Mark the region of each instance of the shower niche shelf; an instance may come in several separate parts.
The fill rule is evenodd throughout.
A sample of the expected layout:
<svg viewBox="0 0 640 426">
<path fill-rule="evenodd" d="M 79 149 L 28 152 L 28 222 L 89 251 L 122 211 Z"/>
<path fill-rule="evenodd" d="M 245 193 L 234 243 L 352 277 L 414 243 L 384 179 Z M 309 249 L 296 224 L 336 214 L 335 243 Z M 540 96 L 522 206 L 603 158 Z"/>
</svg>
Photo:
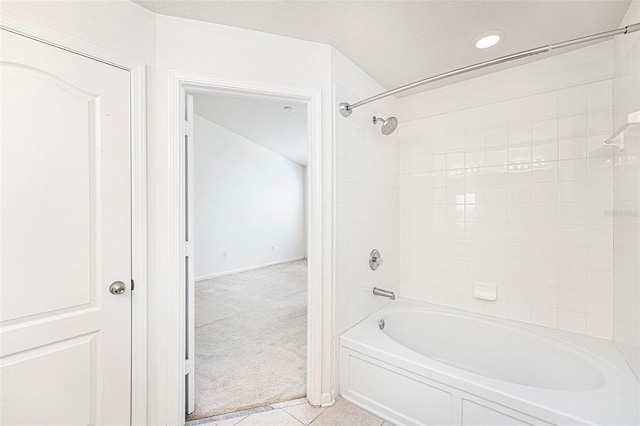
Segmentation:
<svg viewBox="0 0 640 426">
<path fill-rule="evenodd" d="M 636 111 L 629 114 L 628 115 L 624 123 L 608 138 L 603 141 L 604 145 L 613 146 L 619 147 L 622 152 L 625 147 L 625 134 L 630 127 L 640 128 L 640 111 Z M 640 139 L 640 132 L 634 132 L 634 135 L 627 135 L 634 139 Z M 628 141 L 629 137 L 626 138 Z"/>
</svg>

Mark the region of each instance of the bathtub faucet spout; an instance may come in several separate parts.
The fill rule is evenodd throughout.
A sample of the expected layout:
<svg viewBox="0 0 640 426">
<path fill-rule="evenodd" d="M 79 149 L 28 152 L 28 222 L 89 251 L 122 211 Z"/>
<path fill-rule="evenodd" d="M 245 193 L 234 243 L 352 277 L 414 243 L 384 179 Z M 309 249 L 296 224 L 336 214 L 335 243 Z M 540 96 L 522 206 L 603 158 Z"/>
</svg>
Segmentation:
<svg viewBox="0 0 640 426">
<path fill-rule="evenodd" d="M 374 288 L 373 289 L 373 294 L 379 296 L 387 297 L 391 300 L 395 300 L 395 293 L 393 292 L 376 287 Z"/>
</svg>

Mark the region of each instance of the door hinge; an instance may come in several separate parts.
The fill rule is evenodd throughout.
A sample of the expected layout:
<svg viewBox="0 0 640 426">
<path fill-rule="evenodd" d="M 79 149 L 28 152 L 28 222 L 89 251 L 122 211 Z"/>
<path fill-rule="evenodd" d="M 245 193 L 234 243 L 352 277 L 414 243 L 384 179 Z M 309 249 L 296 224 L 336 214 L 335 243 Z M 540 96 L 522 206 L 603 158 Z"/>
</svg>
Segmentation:
<svg viewBox="0 0 640 426">
<path fill-rule="evenodd" d="M 131 291 L 135 290 L 135 283 L 133 279 L 131 279 Z"/>
<path fill-rule="evenodd" d="M 193 125 L 192 123 L 188 121 L 184 121 L 184 128 L 183 126 L 184 134 L 187 136 L 192 136 L 193 132 Z"/>
<path fill-rule="evenodd" d="M 185 244 L 185 257 L 191 256 L 193 249 L 193 245 L 190 241 L 186 241 Z"/>
<path fill-rule="evenodd" d="M 186 359 L 185 362 L 185 375 L 191 374 L 193 372 L 194 366 L 194 361 L 191 359 Z"/>
</svg>

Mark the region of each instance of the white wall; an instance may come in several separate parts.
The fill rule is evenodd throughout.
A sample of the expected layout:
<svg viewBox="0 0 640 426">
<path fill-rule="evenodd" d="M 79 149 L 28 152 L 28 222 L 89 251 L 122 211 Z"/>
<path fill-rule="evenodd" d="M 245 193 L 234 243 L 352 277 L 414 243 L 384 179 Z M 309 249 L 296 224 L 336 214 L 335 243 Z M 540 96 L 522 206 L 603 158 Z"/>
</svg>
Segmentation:
<svg viewBox="0 0 640 426">
<path fill-rule="evenodd" d="M 202 117 L 195 115 L 194 120 L 195 254 L 195 280 L 210 278 L 239 270 L 306 258 L 304 203 L 304 176 L 306 168 L 278 154 Z"/>
<path fill-rule="evenodd" d="M 623 354 L 640 379 L 640 133 L 639 129 L 630 129 L 626 134 L 626 147 L 624 151 L 614 148 L 614 243 L 615 250 L 614 261 L 614 338 Z M 615 128 L 622 124 L 630 112 L 640 111 L 640 33 L 635 33 L 615 39 L 615 77 L 613 81 L 613 99 Z M 628 25 L 640 21 L 640 1 L 634 0 L 621 24 Z"/>
<path fill-rule="evenodd" d="M 611 150 L 601 142 L 612 130 L 612 41 L 593 46 L 399 100 L 400 134 L 400 277 L 401 296 L 604 338 L 612 337 L 613 222 L 609 213 L 613 202 Z M 479 301 L 472 296 L 474 282 L 492 283 L 498 286 L 498 301 Z"/>
<path fill-rule="evenodd" d="M 372 124 L 372 116 L 387 117 L 396 114 L 396 99 L 388 98 L 359 108 L 347 119 L 334 109 L 336 152 L 336 268 L 335 272 L 336 336 L 345 331 L 388 302 L 388 299 L 372 295 L 372 290 L 375 286 L 398 292 L 398 131 L 386 136 L 380 132 L 381 125 Z M 334 82 L 334 106 L 344 101 L 352 103 L 385 90 L 339 52 L 332 48 L 332 78 Z M 375 271 L 370 270 L 368 262 L 370 251 L 376 247 L 383 257 L 384 264 Z"/>
</svg>

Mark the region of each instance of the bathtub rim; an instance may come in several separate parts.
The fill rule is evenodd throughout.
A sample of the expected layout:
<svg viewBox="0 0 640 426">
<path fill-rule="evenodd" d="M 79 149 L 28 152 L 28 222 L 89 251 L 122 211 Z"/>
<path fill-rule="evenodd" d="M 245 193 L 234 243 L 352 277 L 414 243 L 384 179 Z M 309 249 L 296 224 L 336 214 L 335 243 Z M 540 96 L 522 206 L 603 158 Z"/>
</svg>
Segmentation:
<svg viewBox="0 0 640 426">
<path fill-rule="evenodd" d="M 640 391 L 640 384 L 612 341 L 595 338 L 500 318 L 495 318 L 458 309 L 403 298 L 399 298 L 383 307 L 358 323 L 340 336 L 340 359 L 339 380 L 342 387 L 346 367 L 342 359 L 345 351 L 363 356 L 405 372 L 422 377 L 429 381 L 479 398 L 553 424 L 580 424 L 584 425 L 611 424 L 611 416 L 613 412 L 615 424 L 626 425 L 638 423 L 640 413 L 634 412 Z M 622 372 L 627 390 L 615 394 L 596 396 L 587 392 L 552 392 L 487 378 L 432 360 L 409 349 L 382 334 L 373 320 L 383 313 L 395 308 L 420 307 L 458 313 L 468 316 L 479 317 L 511 325 L 515 323 L 523 328 L 536 330 L 546 335 L 553 335 L 568 343 L 572 343 L 601 356 Z M 393 350 L 387 349 L 388 344 L 393 344 Z"/>
</svg>

